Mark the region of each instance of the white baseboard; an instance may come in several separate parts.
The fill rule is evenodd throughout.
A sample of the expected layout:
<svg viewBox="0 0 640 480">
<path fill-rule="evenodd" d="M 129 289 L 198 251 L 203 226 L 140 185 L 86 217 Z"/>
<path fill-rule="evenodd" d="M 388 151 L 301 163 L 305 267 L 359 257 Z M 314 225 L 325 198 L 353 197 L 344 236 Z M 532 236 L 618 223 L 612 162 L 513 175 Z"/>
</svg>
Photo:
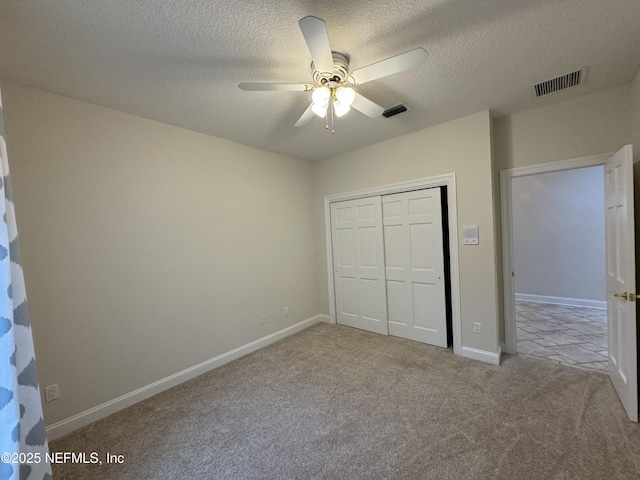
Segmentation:
<svg viewBox="0 0 640 480">
<path fill-rule="evenodd" d="M 500 365 L 501 353 L 501 347 L 498 347 L 498 352 L 490 352 L 473 348 L 471 347 L 463 346 L 461 350 L 461 356 L 472 359 L 496 365 Z"/>
<path fill-rule="evenodd" d="M 606 309 L 606 301 L 593 300 L 587 299 L 581 299 L 564 297 L 548 296 L 530 294 L 516 293 L 515 296 L 516 301 L 525 301 L 539 303 L 547 303 L 552 304 L 574 306 L 591 308 L 602 309 Z"/>
<path fill-rule="evenodd" d="M 109 401 L 46 427 L 48 440 L 52 441 L 77 429 L 106 417 L 116 412 L 209 371 L 236 359 L 260 349 L 322 321 L 331 321 L 327 315 L 317 315 L 310 318 L 210 359 Z"/>
</svg>

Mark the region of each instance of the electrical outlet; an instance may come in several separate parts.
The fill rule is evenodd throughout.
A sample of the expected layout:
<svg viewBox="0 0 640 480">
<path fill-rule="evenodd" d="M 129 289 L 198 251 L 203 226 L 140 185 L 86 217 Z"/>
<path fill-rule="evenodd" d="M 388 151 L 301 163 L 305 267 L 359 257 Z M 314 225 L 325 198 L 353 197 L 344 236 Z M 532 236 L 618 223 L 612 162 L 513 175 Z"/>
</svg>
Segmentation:
<svg viewBox="0 0 640 480">
<path fill-rule="evenodd" d="M 284 307 L 284 316 L 288 316 L 289 314 L 289 307 Z"/>
<path fill-rule="evenodd" d="M 481 334 L 482 329 L 481 327 L 481 323 L 479 322 L 474 322 L 473 327 L 473 329 L 474 333 Z"/>
<path fill-rule="evenodd" d="M 261 323 L 264 324 L 267 322 L 267 314 L 262 314 L 261 319 Z"/>
<path fill-rule="evenodd" d="M 45 387 L 44 391 L 45 395 L 45 402 L 51 402 L 55 400 L 59 399 L 60 395 L 59 394 L 59 388 L 58 384 L 55 384 Z"/>
</svg>

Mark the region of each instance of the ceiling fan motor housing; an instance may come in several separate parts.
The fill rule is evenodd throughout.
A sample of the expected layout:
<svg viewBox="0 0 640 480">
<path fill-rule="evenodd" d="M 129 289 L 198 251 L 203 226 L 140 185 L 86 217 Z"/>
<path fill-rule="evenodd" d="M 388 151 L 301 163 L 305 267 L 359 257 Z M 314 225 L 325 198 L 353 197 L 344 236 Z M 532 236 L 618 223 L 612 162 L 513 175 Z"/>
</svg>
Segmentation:
<svg viewBox="0 0 640 480">
<path fill-rule="evenodd" d="M 339 83 L 345 83 L 349 74 L 349 60 L 347 56 L 338 52 L 332 52 L 334 67 L 334 72 L 321 72 L 317 70 L 313 62 L 311 63 L 311 67 L 313 79 L 316 84 L 322 85 L 328 81 L 333 81 Z"/>
</svg>

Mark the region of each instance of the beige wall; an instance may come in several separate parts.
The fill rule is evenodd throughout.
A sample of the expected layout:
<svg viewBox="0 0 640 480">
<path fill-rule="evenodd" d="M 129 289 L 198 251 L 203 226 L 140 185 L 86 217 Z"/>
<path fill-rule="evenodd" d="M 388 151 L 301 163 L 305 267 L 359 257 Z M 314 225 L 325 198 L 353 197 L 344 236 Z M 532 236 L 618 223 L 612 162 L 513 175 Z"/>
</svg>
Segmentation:
<svg viewBox="0 0 640 480">
<path fill-rule="evenodd" d="M 508 116 L 497 118 L 492 121 L 492 132 L 495 178 L 499 179 L 499 170 L 516 167 L 520 167 L 616 151 L 626 144 L 631 143 L 631 108 L 630 104 L 631 84 L 622 86 Z M 500 207 L 499 195 L 496 204 L 496 222 L 501 230 Z M 499 271 L 502 272 L 501 238 L 498 238 L 498 251 Z M 502 309 L 502 276 L 499 276 L 500 309 Z M 504 327 L 501 314 L 501 339 L 504 339 Z"/>
<path fill-rule="evenodd" d="M 44 405 L 47 425 L 83 411 L 319 313 L 316 308 L 314 245 L 310 163 L 282 156 L 11 83 L 2 83 L 6 133 L 26 282 L 41 385 L 60 384 L 61 400 Z M 269 315 L 268 324 L 259 324 L 261 312 Z M 290 316 L 283 317 L 284 305 L 290 308 Z"/>
<path fill-rule="evenodd" d="M 605 302 L 606 298 L 605 235 L 604 220 L 605 210 L 604 187 L 604 166 L 591 167 L 516 177 L 512 181 L 512 195 L 514 268 L 517 273 L 514 283 L 515 293 Z"/>
<path fill-rule="evenodd" d="M 602 91 L 539 108 L 518 113 L 493 120 L 494 138 L 494 152 L 497 169 L 519 167 L 615 151 L 630 142 L 631 120 L 630 95 L 631 84 Z"/>
<path fill-rule="evenodd" d="M 456 172 L 457 178 L 458 227 L 469 224 L 478 224 L 480 228 L 480 246 L 460 246 L 459 251 L 461 291 L 462 345 L 490 352 L 497 352 L 497 325 L 494 252 L 494 237 L 490 132 L 490 120 L 488 111 L 476 114 L 340 155 L 314 164 L 316 238 L 325 240 L 323 196 Z M 316 255 L 316 268 L 319 272 L 320 312 L 329 313 L 325 243 L 321 240 Z M 476 320 L 483 323 L 483 334 L 473 334 L 473 324 Z"/>
</svg>

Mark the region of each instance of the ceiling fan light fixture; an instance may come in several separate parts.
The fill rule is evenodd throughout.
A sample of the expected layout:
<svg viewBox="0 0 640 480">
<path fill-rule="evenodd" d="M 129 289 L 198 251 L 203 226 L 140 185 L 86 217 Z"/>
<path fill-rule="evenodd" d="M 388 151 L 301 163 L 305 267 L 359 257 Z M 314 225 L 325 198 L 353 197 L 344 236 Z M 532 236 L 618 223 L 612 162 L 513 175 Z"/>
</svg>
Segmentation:
<svg viewBox="0 0 640 480">
<path fill-rule="evenodd" d="M 326 115 L 327 110 L 328 106 L 328 103 L 324 105 L 321 105 L 317 103 L 313 103 L 311 108 L 314 113 L 320 117 L 324 118 Z"/>
<path fill-rule="evenodd" d="M 355 98 L 355 92 L 352 88 L 348 87 L 338 87 L 336 91 L 336 98 L 343 104 L 350 107 L 353 102 Z"/>
<path fill-rule="evenodd" d="M 312 94 L 312 99 L 313 103 L 317 105 L 324 106 L 328 105 L 329 100 L 331 95 L 329 88 L 323 86 L 315 89 Z"/>
<path fill-rule="evenodd" d="M 338 99 L 337 99 L 333 102 L 334 112 L 337 117 L 341 117 L 347 113 L 350 109 L 350 105 L 347 104 Z"/>
</svg>

